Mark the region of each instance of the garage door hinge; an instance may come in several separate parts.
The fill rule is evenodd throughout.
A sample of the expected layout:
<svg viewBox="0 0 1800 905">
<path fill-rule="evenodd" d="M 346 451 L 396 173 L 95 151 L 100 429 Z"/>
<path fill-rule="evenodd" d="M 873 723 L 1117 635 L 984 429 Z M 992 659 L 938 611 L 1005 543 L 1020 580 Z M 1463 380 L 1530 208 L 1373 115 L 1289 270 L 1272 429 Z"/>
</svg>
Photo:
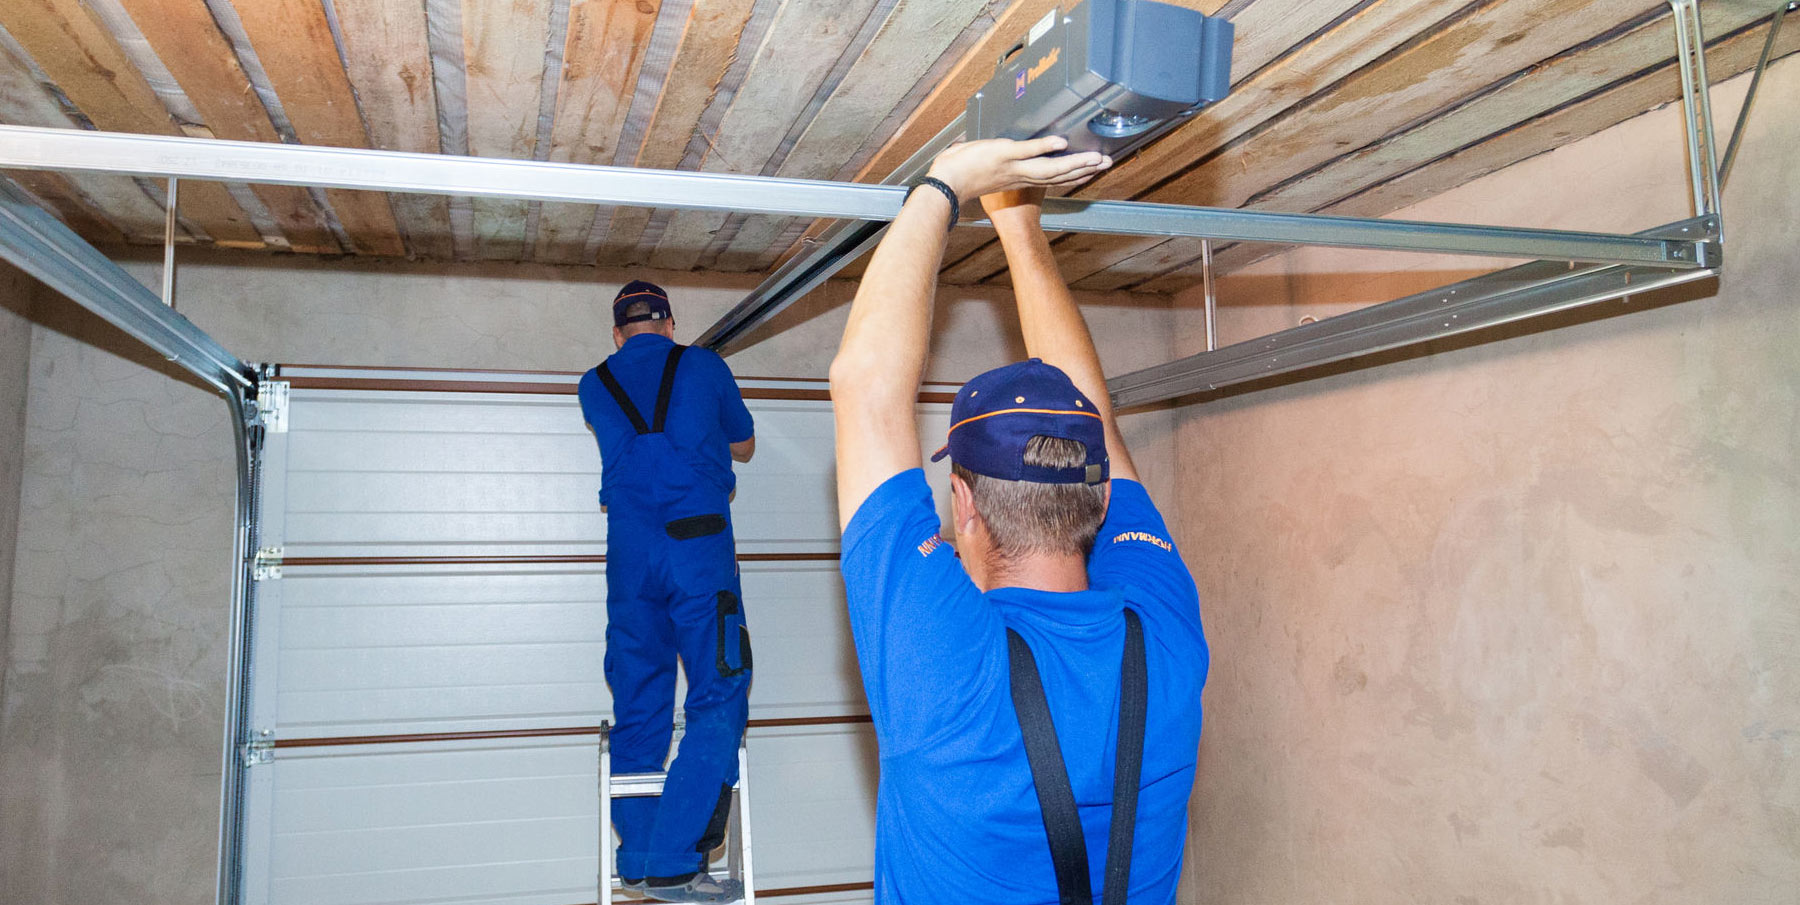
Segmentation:
<svg viewBox="0 0 1800 905">
<path fill-rule="evenodd" d="M 272 739 L 259 739 L 242 745 L 242 759 L 244 766 L 248 767 L 271 763 L 274 759 L 274 745 Z"/>
<path fill-rule="evenodd" d="M 267 433 L 285 433 L 288 429 L 288 419 L 290 383 L 282 380 L 263 380 L 258 382 L 257 403 L 258 413 Z"/>
<path fill-rule="evenodd" d="M 254 580 L 269 580 L 281 578 L 284 553 L 284 548 L 279 546 L 262 547 L 256 552 L 252 566 L 252 575 Z"/>
</svg>

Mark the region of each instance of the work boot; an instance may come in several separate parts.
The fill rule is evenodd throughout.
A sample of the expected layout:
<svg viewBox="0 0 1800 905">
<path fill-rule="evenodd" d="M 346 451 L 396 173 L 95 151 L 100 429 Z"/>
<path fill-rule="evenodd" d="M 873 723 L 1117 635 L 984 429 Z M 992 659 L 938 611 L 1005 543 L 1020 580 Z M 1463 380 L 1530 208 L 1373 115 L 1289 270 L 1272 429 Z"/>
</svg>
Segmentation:
<svg viewBox="0 0 1800 905">
<path fill-rule="evenodd" d="M 681 884 L 660 886 L 647 884 L 641 890 L 644 894 L 659 901 L 677 903 L 726 903 L 740 901 L 743 897 L 742 882 L 732 879 L 721 881 L 704 872 L 699 872 Z"/>
</svg>

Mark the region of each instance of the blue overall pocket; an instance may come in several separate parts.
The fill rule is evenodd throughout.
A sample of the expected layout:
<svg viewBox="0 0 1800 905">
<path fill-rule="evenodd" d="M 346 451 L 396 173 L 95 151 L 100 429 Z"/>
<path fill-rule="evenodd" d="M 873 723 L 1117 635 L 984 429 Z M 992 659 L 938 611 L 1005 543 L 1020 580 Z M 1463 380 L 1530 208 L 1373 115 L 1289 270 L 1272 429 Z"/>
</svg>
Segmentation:
<svg viewBox="0 0 1800 905">
<path fill-rule="evenodd" d="M 753 665 L 749 634 L 740 602 L 737 595 L 727 590 L 718 592 L 716 597 L 717 609 L 717 625 L 716 666 L 721 677 L 731 678 L 749 671 Z"/>
</svg>

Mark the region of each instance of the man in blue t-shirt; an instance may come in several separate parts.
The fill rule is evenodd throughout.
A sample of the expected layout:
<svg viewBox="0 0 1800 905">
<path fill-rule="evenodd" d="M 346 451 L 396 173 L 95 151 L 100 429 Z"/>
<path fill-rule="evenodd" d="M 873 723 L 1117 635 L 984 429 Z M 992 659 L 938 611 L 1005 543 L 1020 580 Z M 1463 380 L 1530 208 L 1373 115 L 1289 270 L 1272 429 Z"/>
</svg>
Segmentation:
<svg viewBox="0 0 1800 905">
<path fill-rule="evenodd" d="M 660 797 L 620 798 L 612 808 L 620 840 L 616 863 L 624 886 L 668 902 L 724 902 L 741 897 L 735 881 L 720 883 L 705 873 L 706 855 L 723 841 L 731 787 L 737 780 L 737 750 L 746 725 L 752 661 L 728 511 L 735 484 L 731 461 L 749 462 L 755 447 L 752 420 L 728 366 L 711 350 L 677 345 L 668 297 L 660 287 L 640 279 L 623 286 L 613 303 L 615 353 L 583 376 L 577 389 L 583 414 L 600 447 L 603 469 L 600 502 L 608 517 L 606 677 L 613 694 L 612 767 L 618 773 L 661 772 L 671 743 L 677 656 L 686 669 L 685 732 Z"/>
<path fill-rule="evenodd" d="M 1175 898 L 1201 727 L 1200 695 L 1209 663 L 1195 585 L 1136 473 L 1113 418 L 1093 340 L 1056 268 L 1038 221 L 1044 186 L 1075 184 L 1111 164 L 1097 153 L 1043 157 L 1066 147 L 1062 139 L 972 141 L 943 152 L 894 220 L 861 282 L 831 375 L 836 421 L 843 571 L 856 647 L 880 749 L 875 881 L 877 903 L 1170 903 Z M 976 376 L 955 397 L 945 451 L 950 456 L 954 551 L 944 537 L 922 469 L 913 405 L 925 361 L 936 273 L 959 203 L 981 198 L 1007 253 L 1028 360 Z"/>
</svg>

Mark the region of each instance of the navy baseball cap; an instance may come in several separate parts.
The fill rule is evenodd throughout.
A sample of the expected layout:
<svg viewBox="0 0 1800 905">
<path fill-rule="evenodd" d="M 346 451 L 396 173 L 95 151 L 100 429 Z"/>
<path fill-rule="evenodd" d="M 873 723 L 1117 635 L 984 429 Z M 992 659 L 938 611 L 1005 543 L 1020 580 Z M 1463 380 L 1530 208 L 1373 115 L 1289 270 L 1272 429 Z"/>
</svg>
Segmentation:
<svg viewBox="0 0 1800 905">
<path fill-rule="evenodd" d="M 667 294 L 659 285 L 643 280 L 633 280 L 620 289 L 613 303 L 613 314 L 616 328 L 636 322 L 671 318 L 672 314 Z M 625 313 L 630 306 L 640 303 L 648 303 L 650 311 L 628 318 Z"/>
<path fill-rule="evenodd" d="M 1062 484 L 1100 484 L 1109 477 L 1103 422 L 1093 402 L 1083 395 L 1061 369 L 1035 358 L 982 373 L 964 385 L 953 400 L 947 445 L 931 457 L 934 462 L 949 454 L 953 462 L 978 474 L 1006 480 Z M 1037 435 L 1080 441 L 1087 451 L 1085 464 L 1062 468 L 1027 465 L 1023 459 L 1027 443 Z"/>
</svg>

